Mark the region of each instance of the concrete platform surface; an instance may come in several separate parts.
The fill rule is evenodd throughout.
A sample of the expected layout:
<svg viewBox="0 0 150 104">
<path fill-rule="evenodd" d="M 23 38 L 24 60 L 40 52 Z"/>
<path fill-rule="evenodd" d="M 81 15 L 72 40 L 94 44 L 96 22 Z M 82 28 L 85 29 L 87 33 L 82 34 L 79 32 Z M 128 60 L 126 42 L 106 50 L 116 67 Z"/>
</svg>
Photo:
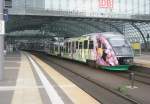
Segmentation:
<svg viewBox="0 0 150 104">
<path fill-rule="evenodd" d="M 142 54 L 141 56 L 137 56 L 134 58 L 134 62 L 136 65 L 150 68 L 150 54 Z"/>
<path fill-rule="evenodd" d="M 36 57 L 31 55 L 31 54 L 24 52 L 15 52 L 13 53 L 8 53 L 5 57 L 5 61 L 4 74 L 3 72 L 4 77 L 2 81 L 0 81 L 0 104 L 99 104 L 99 102 L 97 101 L 77 86 L 60 74 L 56 71 L 50 66 L 45 63 L 41 60 Z"/>
</svg>

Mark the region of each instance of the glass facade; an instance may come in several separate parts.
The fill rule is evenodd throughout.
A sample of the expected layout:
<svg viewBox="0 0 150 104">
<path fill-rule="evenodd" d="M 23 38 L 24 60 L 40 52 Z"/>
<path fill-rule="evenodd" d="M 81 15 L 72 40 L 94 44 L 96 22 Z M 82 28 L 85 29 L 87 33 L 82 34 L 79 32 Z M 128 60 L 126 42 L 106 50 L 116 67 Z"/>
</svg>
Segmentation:
<svg viewBox="0 0 150 104">
<path fill-rule="evenodd" d="M 55 10 L 61 10 L 59 9 L 63 10 L 72 11 L 91 12 L 106 13 L 111 13 L 109 12 L 116 14 L 129 14 L 133 15 L 140 14 L 149 14 L 150 12 L 150 0 L 112 0 L 113 4 L 112 3 L 113 7 L 114 8 L 104 8 L 100 7 L 100 1 L 102 0 L 45 0 L 45 9 L 52 10 L 50 9 Z"/>
<path fill-rule="evenodd" d="M 102 8 L 101 3 L 101 1 L 107 1 L 107 0 L 12 0 L 12 6 L 17 8 L 21 7 L 25 7 L 35 9 L 42 9 L 40 8 L 47 10 L 56 10 L 67 11 L 88 12 L 103 14 L 122 14 L 127 15 L 125 14 L 132 15 L 140 15 L 138 14 L 145 15 L 150 14 L 150 0 L 108 0 L 111 1 L 112 1 L 111 6 L 105 7 L 105 4 Z"/>
<path fill-rule="evenodd" d="M 45 0 L 12 0 L 12 8 L 21 8 L 19 9 L 27 8 L 31 8 L 40 9 L 44 9 L 45 7 Z"/>
<path fill-rule="evenodd" d="M 86 12 L 90 14 L 90 12 L 94 14 L 106 14 L 110 15 L 115 13 L 117 18 L 118 17 L 123 14 L 123 18 L 125 18 L 124 16 L 129 15 L 131 15 L 136 18 L 136 16 L 141 17 L 141 19 L 150 19 L 150 0 L 113 0 L 113 6 L 109 8 L 103 8 L 99 5 L 101 0 L 12 0 L 12 7 L 15 8 L 30 8 L 36 10 L 41 9 L 45 9 L 46 12 L 50 10 L 52 10 L 57 13 L 61 13 L 58 11 L 69 11 L 77 13 L 79 12 L 84 13 Z M 69 29 L 67 30 L 71 33 L 80 34 L 88 33 L 89 29 L 89 33 L 96 32 L 102 32 L 111 31 L 123 33 L 130 41 L 131 42 L 139 42 L 144 43 L 149 42 L 150 44 L 150 37 L 148 40 L 147 38 L 149 34 L 150 36 L 150 23 L 144 22 L 137 22 L 131 23 L 127 21 L 125 22 L 118 22 L 116 21 L 112 22 L 110 21 L 106 22 L 101 21 L 97 22 L 93 21 L 77 21 L 79 22 L 72 21 L 68 22 L 63 20 L 62 22 L 58 22 L 56 26 L 54 26 L 54 23 L 52 28 L 61 29 L 64 31 L 66 31 L 68 27 Z M 71 12 L 64 12 L 64 15 L 68 15 L 66 14 Z M 42 12 L 44 16 L 45 11 L 42 11 Z M 80 18 L 80 15 L 75 14 L 75 16 L 79 16 Z M 66 24 L 72 24 L 71 26 Z M 80 28 L 74 28 L 76 27 L 82 27 Z M 96 16 L 100 16 L 98 15 L 93 15 Z M 85 15 L 82 16 L 86 16 L 86 13 Z M 48 14 L 50 14 L 49 11 Z M 116 14 L 121 14 L 119 15 Z M 60 30 L 55 30 L 58 31 Z"/>
</svg>

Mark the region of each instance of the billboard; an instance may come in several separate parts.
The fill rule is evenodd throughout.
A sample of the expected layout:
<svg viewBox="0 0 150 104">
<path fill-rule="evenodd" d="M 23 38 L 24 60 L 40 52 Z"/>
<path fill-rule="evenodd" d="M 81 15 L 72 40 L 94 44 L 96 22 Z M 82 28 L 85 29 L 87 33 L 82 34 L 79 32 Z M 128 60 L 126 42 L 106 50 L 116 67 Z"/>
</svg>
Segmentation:
<svg viewBox="0 0 150 104">
<path fill-rule="evenodd" d="M 113 0 L 99 0 L 100 4 L 100 8 L 113 8 Z"/>
</svg>

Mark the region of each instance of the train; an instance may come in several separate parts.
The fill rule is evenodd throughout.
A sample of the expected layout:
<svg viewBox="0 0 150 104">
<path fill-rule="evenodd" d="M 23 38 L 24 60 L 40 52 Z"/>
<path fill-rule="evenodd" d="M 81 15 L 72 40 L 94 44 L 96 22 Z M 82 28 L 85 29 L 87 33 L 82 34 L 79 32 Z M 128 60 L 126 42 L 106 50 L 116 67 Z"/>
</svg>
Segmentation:
<svg viewBox="0 0 150 104">
<path fill-rule="evenodd" d="M 100 67 L 105 70 L 111 70 L 116 71 L 114 70 L 121 71 L 128 70 L 131 65 L 132 65 L 134 56 L 131 46 L 129 42 L 125 37 L 124 35 L 116 32 L 104 32 L 102 33 L 93 33 L 84 35 L 77 37 L 75 37 L 67 38 L 60 42 L 50 42 L 50 43 L 45 45 L 44 49 L 44 53 L 45 52 L 51 55 L 57 56 L 71 60 L 77 61 L 89 64 L 89 65 L 97 67 Z"/>
<path fill-rule="evenodd" d="M 131 65 L 132 65 L 134 56 L 132 49 L 130 44 L 123 34 L 118 33 L 114 32 L 104 32 L 102 33 L 93 33 L 84 35 L 77 37 L 67 38 L 60 42 L 52 42 L 45 47 L 44 50 L 47 53 L 51 55 L 58 56 L 64 58 L 81 62 L 86 63 L 92 66 L 99 67 L 106 70 L 115 70 L 119 71 L 128 70 Z"/>
</svg>

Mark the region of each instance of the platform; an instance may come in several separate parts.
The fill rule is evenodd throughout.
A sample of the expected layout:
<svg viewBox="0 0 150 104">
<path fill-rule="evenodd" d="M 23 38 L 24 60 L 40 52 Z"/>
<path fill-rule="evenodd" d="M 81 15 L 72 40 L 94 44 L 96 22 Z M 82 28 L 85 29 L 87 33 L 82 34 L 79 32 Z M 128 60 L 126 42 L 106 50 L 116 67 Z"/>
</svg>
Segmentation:
<svg viewBox="0 0 150 104">
<path fill-rule="evenodd" d="M 146 67 L 150 68 L 150 53 L 148 54 L 141 54 L 140 56 L 136 56 L 134 59 L 134 64 L 138 66 Z"/>
<path fill-rule="evenodd" d="M 8 53 L 5 57 L 4 77 L 2 81 L 0 81 L 0 104 L 99 104 L 99 102 L 97 101 L 89 95 L 84 91 L 67 79 L 56 71 L 50 66 L 45 63 L 36 57 L 31 55 L 31 54 L 23 52 L 17 52 L 13 53 Z"/>
</svg>

